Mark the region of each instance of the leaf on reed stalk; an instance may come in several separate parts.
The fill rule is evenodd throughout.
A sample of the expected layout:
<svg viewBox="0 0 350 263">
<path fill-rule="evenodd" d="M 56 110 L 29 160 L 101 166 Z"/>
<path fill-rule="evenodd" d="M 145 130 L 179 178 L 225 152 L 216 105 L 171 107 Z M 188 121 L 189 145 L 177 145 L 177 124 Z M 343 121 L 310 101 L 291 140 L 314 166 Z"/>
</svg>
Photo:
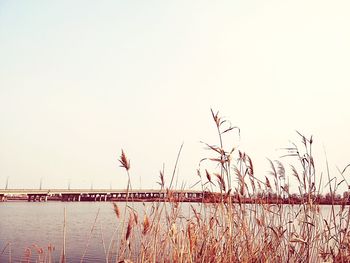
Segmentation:
<svg viewBox="0 0 350 263">
<path fill-rule="evenodd" d="M 192 210 L 196 218 L 198 226 L 200 223 L 200 215 L 192 205 L 191 206 Z"/>
<path fill-rule="evenodd" d="M 197 171 L 197 174 L 199 178 L 201 178 L 201 174 L 200 169 L 195 170 Z"/>
<path fill-rule="evenodd" d="M 221 190 L 225 192 L 226 191 L 226 187 L 225 182 L 223 178 L 220 174 L 216 173 L 215 174 L 215 175 L 218 179 L 219 186 Z"/>
<path fill-rule="evenodd" d="M 283 165 L 280 161 L 276 160 L 275 162 L 277 163 L 277 174 L 280 176 L 278 177 L 284 179 L 285 177 L 285 169 Z"/>
<path fill-rule="evenodd" d="M 188 223 L 187 227 L 187 231 L 190 247 L 190 252 L 192 253 L 194 247 L 196 246 L 197 242 L 197 238 L 195 232 L 195 224 L 193 222 L 189 222 L 191 223 Z"/>
<path fill-rule="evenodd" d="M 312 156 L 310 156 L 310 163 L 311 167 L 314 167 L 314 160 Z"/>
<path fill-rule="evenodd" d="M 308 141 L 304 135 L 297 131 L 296 131 L 299 135 L 300 136 L 302 137 L 302 141 L 303 145 L 307 146 L 305 145 L 307 145 L 307 141 Z"/>
<path fill-rule="evenodd" d="M 270 173 L 270 174 L 275 177 L 276 180 L 278 178 L 276 169 L 274 164 L 269 158 L 268 160 L 270 164 L 272 172 L 271 170 Z"/>
<path fill-rule="evenodd" d="M 274 227 L 272 227 L 268 226 L 268 228 L 272 230 L 276 237 L 279 238 L 279 235 L 276 231 Z"/>
<path fill-rule="evenodd" d="M 223 134 L 235 129 L 238 129 L 238 134 L 240 134 L 240 128 L 236 126 L 231 126 L 222 132 L 220 133 Z"/>
<path fill-rule="evenodd" d="M 283 227 L 279 226 L 278 228 L 276 227 L 269 227 L 271 226 L 267 227 L 270 228 L 274 233 L 279 240 L 282 236 L 283 238 L 284 233 L 288 230 L 287 229 L 283 229 Z"/>
<path fill-rule="evenodd" d="M 161 170 L 160 173 L 160 182 L 157 183 L 162 187 L 164 187 L 165 183 L 164 178 L 164 174 Z"/>
<path fill-rule="evenodd" d="M 256 188 L 255 184 L 254 179 L 253 177 L 249 177 L 251 185 L 253 192 L 254 194 L 256 192 Z"/>
<path fill-rule="evenodd" d="M 221 134 L 223 134 L 230 131 L 234 129 L 234 127 L 230 127 L 221 132 Z"/>
<path fill-rule="evenodd" d="M 290 242 L 294 242 L 292 243 L 298 242 L 303 243 L 307 243 L 307 241 L 302 239 L 298 237 L 296 237 L 291 239 L 290 238 Z"/>
<path fill-rule="evenodd" d="M 150 229 L 150 222 L 148 217 L 145 213 L 143 223 L 143 227 L 142 234 L 145 235 L 147 234 Z"/>
<path fill-rule="evenodd" d="M 310 225 L 314 227 L 316 226 L 312 223 L 307 221 L 301 221 L 301 223 Z M 310 216 L 310 218 L 311 218 L 311 217 Z"/>
<path fill-rule="evenodd" d="M 130 168 L 130 162 L 127 158 L 123 150 L 122 149 L 122 153 L 119 161 L 121 163 L 121 167 L 125 168 L 128 171 Z"/>
<path fill-rule="evenodd" d="M 201 141 L 201 143 L 205 144 L 208 148 L 209 149 L 214 151 L 221 155 L 224 151 L 219 147 L 210 145 L 206 143 Z M 200 161 L 202 161 L 208 159 L 206 158 L 205 158 Z"/>
<path fill-rule="evenodd" d="M 209 228 L 212 229 L 213 229 L 214 225 L 217 224 L 218 224 L 218 222 L 217 218 L 211 217 L 209 221 Z"/>
<path fill-rule="evenodd" d="M 292 175 L 296 177 L 299 183 L 301 182 L 300 179 L 299 175 L 296 169 L 293 165 L 290 165 L 290 166 L 292 170 Z"/>
<path fill-rule="evenodd" d="M 286 193 L 288 194 L 289 192 L 289 185 L 287 184 L 283 185 L 285 186 L 281 186 L 282 190 Z"/>
<path fill-rule="evenodd" d="M 349 169 L 350 165 L 350 164 L 346 165 L 345 167 L 341 172 L 342 176 L 344 174 L 348 167 Z"/>
<path fill-rule="evenodd" d="M 266 182 L 267 183 L 265 183 L 267 188 L 270 189 L 272 189 L 271 186 L 269 179 L 265 176 Z"/>
<path fill-rule="evenodd" d="M 221 118 L 217 115 L 219 115 L 219 111 L 217 111 L 216 115 L 212 109 L 211 110 L 212 116 L 215 122 L 217 127 L 219 127 L 221 123 Z"/>
<path fill-rule="evenodd" d="M 113 203 L 113 209 L 118 219 L 119 217 L 120 219 L 120 210 L 117 204 L 115 203 Z"/>
<path fill-rule="evenodd" d="M 192 189 L 193 188 L 200 183 L 201 183 L 201 180 L 198 180 L 198 181 L 189 187 L 189 189 Z M 205 185 L 204 183 L 203 187 Z"/>
<path fill-rule="evenodd" d="M 241 195 L 237 195 L 238 204 L 241 206 L 242 202 L 241 197 Z M 237 189 L 236 190 L 237 192 Z"/>
<path fill-rule="evenodd" d="M 238 154 L 239 152 L 239 160 L 240 160 L 244 162 L 246 162 L 246 156 L 247 156 L 243 151 L 242 153 L 239 149 Z"/>
<path fill-rule="evenodd" d="M 257 181 L 258 187 L 260 191 L 262 189 L 261 185 L 259 181 Z"/>
<path fill-rule="evenodd" d="M 253 164 L 251 159 L 247 154 L 247 162 L 248 174 L 251 176 L 255 175 L 254 174 L 254 169 Z"/>
<path fill-rule="evenodd" d="M 238 178 L 239 184 L 239 191 L 241 195 L 244 195 L 245 184 L 244 177 L 241 173 L 239 169 L 236 167 L 235 166 L 234 171 Z"/>
<path fill-rule="evenodd" d="M 130 212 L 129 217 L 129 219 L 126 233 L 125 238 L 127 240 L 129 239 L 132 229 L 134 222 L 134 217 Z"/>
<path fill-rule="evenodd" d="M 177 228 L 175 223 L 172 223 L 170 229 L 170 236 L 174 242 L 174 243 L 176 242 L 177 232 Z"/>
<path fill-rule="evenodd" d="M 206 168 L 205 172 L 206 170 L 206 176 L 209 182 L 213 182 L 211 180 L 211 176 L 209 172 L 208 172 Z"/>
<path fill-rule="evenodd" d="M 342 184 L 345 180 L 344 179 L 340 181 L 337 185 L 338 186 Z"/>
<path fill-rule="evenodd" d="M 138 223 L 138 214 L 134 211 L 133 210 L 133 215 L 135 224 L 137 225 Z"/>
<path fill-rule="evenodd" d="M 265 221 L 263 216 L 261 216 L 261 219 L 257 218 L 256 219 L 257 224 L 260 226 L 264 226 L 265 225 Z"/>
</svg>

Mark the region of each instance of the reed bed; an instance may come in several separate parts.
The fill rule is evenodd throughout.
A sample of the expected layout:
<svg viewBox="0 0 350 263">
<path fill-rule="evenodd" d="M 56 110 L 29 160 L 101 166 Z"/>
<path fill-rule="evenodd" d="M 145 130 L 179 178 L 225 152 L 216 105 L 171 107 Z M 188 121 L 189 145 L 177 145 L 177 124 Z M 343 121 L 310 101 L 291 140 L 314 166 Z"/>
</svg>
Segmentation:
<svg viewBox="0 0 350 263">
<path fill-rule="evenodd" d="M 198 181 L 203 191 L 215 193 L 220 200 L 214 203 L 204 203 L 191 206 L 191 212 L 183 211 L 181 200 L 174 199 L 166 203 L 164 199 L 154 203 L 150 212 L 145 211 L 139 220 L 139 215 L 130 209 L 127 223 L 123 229 L 119 242 L 119 249 L 112 262 L 233 262 L 350 262 L 350 240 L 349 225 L 350 209 L 346 195 L 339 206 L 332 201 L 339 185 L 346 182 L 344 175 L 347 167 L 339 174 L 344 178 L 339 184 L 331 178 L 327 170 L 330 204 L 326 210 L 321 210 L 319 202 L 321 193 L 321 179 L 316 176 L 314 159 L 312 154 L 313 138 L 307 138 L 299 133 L 302 143 L 286 149 L 286 156 L 296 159 L 300 168 L 290 167 L 292 175 L 298 184 L 299 193 L 290 193 L 285 165 L 280 160 L 270 161 L 271 173 L 262 180 L 255 175 L 253 162 L 249 156 L 237 147 L 225 148 L 224 137 L 230 133 L 240 133 L 239 128 L 231 126 L 228 122 L 212 111 L 212 115 L 218 135 L 219 145 L 204 144 L 215 156 L 201 159 L 197 173 Z M 130 163 L 123 151 L 121 158 L 121 166 L 125 168 L 129 177 Z M 277 200 L 289 200 L 296 195 L 303 201 L 298 204 L 289 204 Z M 172 190 L 171 184 L 167 187 L 164 183 L 164 173 L 160 172 L 160 189 Z M 215 163 L 214 169 L 209 171 L 206 167 L 214 167 L 209 163 Z M 254 201 L 248 204 L 244 200 L 248 198 Z M 277 199 L 272 203 L 272 197 Z"/>
<path fill-rule="evenodd" d="M 160 171 L 160 188 L 168 192 L 168 200 L 162 199 L 145 207 L 143 212 L 134 210 L 132 200 L 128 200 L 125 209 L 121 209 L 117 203 L 113 203 L 113 209 L 119 225 L 109 243 L 102 240 L 106 257 L 104 262 L 264 262 L 350 262 L 350 235 L 349 231 L 350 209 L 347 195 L 343 199 L 341 206 L 332 201 L 340 184 L 347 183 L 344 177 L 347 167 L 339 173 L 343 180 L 339 183 L 332 179 L 327 170 L 330 204 L 326 210 L 320 208 L 321 180 L 316 173 L 314 159 L 312 153 L 313 139 L 299 134 L 302 142 L 300 146 L 296 144 L 286 149 L 287 156 L 297 160 L 298 166 L 285 167 L 281 160 L 270 161 L 271 171 L 264 179 L 255 175 L 253 162 L 247 153 L 240 150 L 238 146 L 226 148 L 225 137 L 233 133 L 239 136 L 240 128 L 231 126 L 229 122 L 221 118 L 218 113 L 212 112 L 212 116 L 218 136 L 218 145 L 204 143 L 209 152 L 210 157 L 201 160 L 197 171 L 198 181 L 196 185 L 201 187 L 202 191 L 215 194 L 216 202 L 208 202 L 186 205 L 178 198 L 172 196 L 174 176 L 182 147 L 180 149 L 173 174 L 169 176 L 170 183 L 166 186 L 164 170 Z M 128 176 L 127 190 L 132 189 L 130 177 L 132 168 L 126 154 L 123 150 L 119 161 Z M 290 193 L 287 175 L 288 168 L 297 183 L 299 193 Z M 46 254 L 37 248 L 39 255 L 39 262 L 52 262 L 50 250 Z M 292 200 L 292 196 L 298 196 L 302 202 L 286 204 L 285 200 Z M 82 256 L 81 261 L 83 263 L 89 241 Z M 254 201 L 246 204 L 247 198 Z M 64 252 L 61 261 L 65 260 Z"/>
</svg>

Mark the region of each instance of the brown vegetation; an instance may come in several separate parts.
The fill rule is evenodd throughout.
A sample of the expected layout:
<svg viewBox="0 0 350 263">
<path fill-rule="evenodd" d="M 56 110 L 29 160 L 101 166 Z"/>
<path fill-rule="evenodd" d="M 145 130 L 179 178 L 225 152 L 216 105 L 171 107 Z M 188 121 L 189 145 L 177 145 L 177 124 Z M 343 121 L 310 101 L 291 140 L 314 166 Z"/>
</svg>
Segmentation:
<svg viewBox="0 0 350 263">
<path fill-rule="evenodd" d="M 284 165 L 279 161 L 269 161 L 271 166 L 271 174 L 262 180 L 256 176 L 251 158 L 235 146 L 228 149 L 224 148 L 224 135 L 235 132 L 240 133 L 239 128 L 230 126 L 228 122 L 212 111 L 212 115 L 218 134 L 219 146 L 205 144 L 215 157 L 201 159 L 198 170 L 198 182 L 205 193 L 204 202 L 190 205 L 190 211 L 184 209 L 184 203 L 172 195 L 173 189 L 172 184 L 176 166 L 169 187 L 165 185 L 165 171 L 160 172 L 160 188 L 168 193 L 167 201 L 160 198 L 144 211 L 139 221 L 137 211 L 128 205 L 128 200 L 123 214 L 115 202 L 113 208 L 120 227 L 112 239 L 108 249 L 105 248 L 106 262 L 350 262 L 350 208 L 347 204 L 348 196 L 340 197 L 336 195 L 337 187 L 345 181 L 344 174 L 347 167 L 340 173 L 344 180 L 339 183 L 332 181 L 327 171 L 329 192 L 325 197 L 321 196 L 320 185 L 321 179 L 317 178 L 312 151 L 313 138 L 308 139 L 300 134 L 302 141 L 302 149 L 295 145 L 287 150 L 287 155 L 297 159 L 301 169 L 291 166 L 291 172 L 298 184 L 299 193 L 291 193 Z M 128 175 L 127 190 L 131 189 L 130 176 L 130 162 L 123 150 L 119 161 Z M 322 210 L 319 205 L 325 202 L 331 205 Z M 215 163 L 216 167 L 213 171 L 209 167 L 208 163 Z M 41 250 L 37 252 L 40 256 L 45 253 Z M 51 262 L 51 258 L 47 260 L 38 262 Z"/>
<path fill-rule="evenodd" d="M 279 161 L 271 161 L 271 176 L 261 180 L 255 176 L 253 162 L 247 154 L 234 147 L 228 150 L 224 149 L 223 138 L 224 134 L 240 130 L 236 127 L 226 126 L 227 121 L 221 119 L 218 113 L 212 113 L 219 139 L 219 146 L 206 144 L 210 151 L 216 153 L 215 157 L 202 159 L 198 170 L 199 182 L 206 194 L 205 199 L 208 203 L 191 206 L 192 210 L 190 214 L 185 216 L 182 207 L 183 203 L 175 199 L 169 203 L 157 202 L 153 204 L 151 213 L 144 212 L 144 222 L 135 223 L 133 213 L 129 215 L 129 222 L 124 229 L 127 235 L 121 235 L 120 246 L 115 261 L 129 260 L 135 262 L 350 262 L 350 235 L 349 231 L 350 211 L 346 205 L 348 200 L 347 196 L 339 197 L 335 193 L 339 184 L 333 185 L 329 182 L 329 193 L 323 198 L 320 192 L 320 179 L 316 177 L 314 161 L 312 154 L 312 137 L 308 139 L 300 133 L 303 149 L 296 146 L 287 149 L 288 155 L 297 158 L 300 164 L 301 170 L 291 166 L 292 173 L 298 183 L 299 194 L 290 193 L 284 165 Z M 217 162 L 217 169 L 211 172 L 203 167 L 205 162 Z M 328 212 L 320 209 L 322 203 L 330 204 Z M 162 171 L 160 186 L 165 189 L 164 175 Z"/>
</svg>

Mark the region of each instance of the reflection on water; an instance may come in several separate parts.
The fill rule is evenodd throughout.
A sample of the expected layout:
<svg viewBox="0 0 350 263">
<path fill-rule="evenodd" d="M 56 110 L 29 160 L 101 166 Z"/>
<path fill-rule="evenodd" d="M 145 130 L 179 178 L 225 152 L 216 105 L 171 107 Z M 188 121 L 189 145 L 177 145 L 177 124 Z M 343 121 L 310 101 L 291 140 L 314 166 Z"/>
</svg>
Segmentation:
<svg viewBox="0 0 350 263">
<path fill-rule="evenodd" d="M 16 202 L 5 202 L 0 204 L 0 262 L 19 262 L 31 253 L 32 262 L 36 262 L 41 247 L 47 254 L 48 248 L 51 244 L 54 248 L 52 255 L 54 262 L 58 261 L 62 253 L 63 241 L 64 206 L 66 209 L 66 248 L 67 262 L 79 262 L 85 250 L 87 251 L 84 257 L 84 262 L 106 262 L 106 252 L 111 244 L 113 233 L 118 237 L 121 219 L 117 220 L 112 204 L 108 202 L 73 202 L 69 203 L 57 202 L 38 203 Z M 134 203 L 129 205 L 142 216 L 144 210 L 151 211 L 151 204 Z M 191 210 L 190 204 L 184 203 L 181 210 L 188 216 Z M 322 215 L 327 218 L 331 208 L 327 206 L 322 206 Z M 117 203 L 122 213 L 125 207 L 125 203 Z M 96 216 L 97 218 L 96 223 L 94 224 Z"/>
<path fill-rule="evenodd" d="M 0 213 L 1 217 L 0 228 L 0 253 L 7 246 L 0 258 L 0 262 L 8 262 L 10 255 L 13 262 L 17 262 L 24 258 L 26 248 L 30 248 L 30 252 L 33 259 L 38 257 L 38 251 L 35 246 L 42 248 L 47 251 L 49 244 L 54 245 L 53 258 L 58 261 L 62 252 L 63 236 L 64 207 L 66 207 L 66 248 L 67 262 L 74 262 L 79 261 L 86 247 L 97 213 L 99 213 L 86 255 L 84 261 L 89 262 L 104 261 L 105 255 L 102 239 L 106 246 L 118 224 L 111 203 L 65 203 L 59 202 L 37 203 L 13 202 L 7 202 L 5 203 L 0 203 Z M 6 244 L 11 243 L 11 248 Z"/>
</svg>

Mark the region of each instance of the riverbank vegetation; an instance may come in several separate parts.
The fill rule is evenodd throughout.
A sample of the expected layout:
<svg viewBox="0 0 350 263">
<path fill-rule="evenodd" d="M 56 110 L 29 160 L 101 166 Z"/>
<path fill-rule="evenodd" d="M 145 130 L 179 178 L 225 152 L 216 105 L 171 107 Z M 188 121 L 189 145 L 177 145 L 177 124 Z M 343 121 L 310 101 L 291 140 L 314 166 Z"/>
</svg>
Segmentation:
<svg viewBox="0 0 350 263">
<path fill-rule="evenodd" d="M 132 198 L 126 200 L 126 205 L 121 209 L 121 204 L 113 203 L 113 208 L 118 225 L 110 241 L 101 239 L 105 253 L 105 262 L 260 262 L 350 262 L 350 208 L 348 204 L 348 195 L 339 196 L 337 190 L 340 185 L 347 184 L 345 174 L 348 167 L 339 172 L 340 181 L 335 180 L 335 175 L 331 176 L 327 166 L 327 195 L 322 195 L 320 174 L 316 173 L 313 152 L 313 138 L 299 134 L 302 142 L 300 146 L 296 144 L 286 149 L 287 156 L 295 159 L 298 166 L 285 166 L 281 160 L 270 161 L 271 171 L 267 176 L 256 175 L 252 158 L 236 146 L 226 147 L 224 137 L 234 133 L 239 136 L 240 128 L 231 126 L 228 121 L 221 118 L 218 113 L 211 111 L 218 137 L 218 145 L 204 143 L 210 157 L 201 159 L 197 172 L 197 184 L 206 195 L 202 203 L 185 204 L 175 193 L 173 184 L 177 163 L 181 154 L 180 148 L 173 173 L 168 177 L 161 170 L 159 177 L 160 190 L 167 192 L 167 200 L 160 198 L 148 206 L 144 206 L 144 211 L 134 210 Z M 127 189 L 131 190 L 132 165 L 123 150 L 120 157 L 120 164 L 125 170 L 128 180 Z M 49 251 L 39 250 L 38 262 L 55 262 L 52 258 L 52 246 Z M 290 193 L 288 170 L 297 184 L 298 193 Z M 89 247 L 89 241 L 81 258 L 81 263 L 85 260 L 84 256 Z M 59 262 L 68 262 L 63 251 Z M 30 252 L 26 251 L 25 259 L 33 258 Z M 322 203 L 329 204 L 320 208 Z"/>
<path fill-rule="evenodd" d="M 328 167 L 326 172 L 328 193 L 322 198 L 321 191 L 321 179 L 315 170 L 315 162 L 312 151 L 313 139 L 299 134 L 302 141 L 301 148 L 295 144 L 286 150 L 289 157 L 295 158 L 299 166 L 290 166 L 291 174 L 296 180 L 299 193 L 290 193 L 285 167 L 280 160 L 270 161 L 271 173 L 263 180 L 255 174 L 253 162 L 248 154 L 235 147 L 224 148 L 224 136 L 229 133 L 240 132 L 238 128 L 230 126 L 227 121 L 220 118 L 219 114 L 212 111 L 212 115 L 218 135 L 219 145 L 204 144 L 215 156 L 202 159 L 197 172 L 200 185 L 203 191 L 215 193 L 215 203 L 204 203 L 198 206 L 191 206 L 190 216 L 184 216 L 181 200 L 173 199 L 168 205 L 160 202 L 154 203 L 151 211 L 138 216 L 130 207 L 128 216 L 123 217 L 127 222 L 119 238 L 117 254 L 105 261 L 166 262 L 350 262 L 350 234 L 349 229 L 350 217 L 347 193 L 340 197 L 336 194 L 339 186 L 347 183 L 345 176 L 346 168 L 338 174 L 342 178 L 339 183 L 330 174 Z M 168 188 L 164 183 L 164 174 L 160 171 L 160 187 L 172 191 L 173 173 Z M 130 163 L 123 151 L 120 161 L 122 166 L 129 172 Z M 216 163 L 214 171 L 206 169 L 206 162 Z M 321 209 L 320 204 L 325 201 L 330 205 Z M 115 204 L 115 209 L 118 221 L 118 213 Z M 249 204 L 243 201 L 250 200 Z"/>
</svg>

